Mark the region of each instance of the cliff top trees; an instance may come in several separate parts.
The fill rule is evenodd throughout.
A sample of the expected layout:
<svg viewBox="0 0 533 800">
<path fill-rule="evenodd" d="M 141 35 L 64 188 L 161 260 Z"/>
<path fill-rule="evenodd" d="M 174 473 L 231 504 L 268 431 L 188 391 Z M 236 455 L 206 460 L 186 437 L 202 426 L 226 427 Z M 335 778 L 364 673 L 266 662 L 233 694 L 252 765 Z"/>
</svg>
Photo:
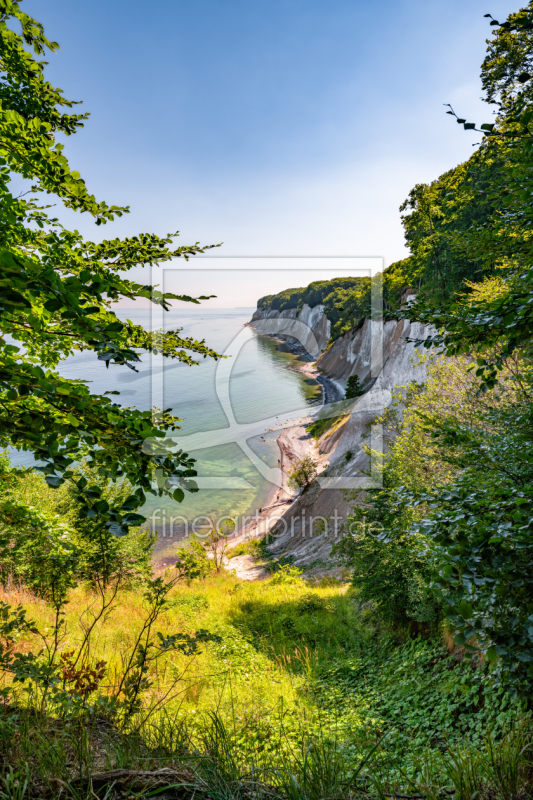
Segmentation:
<svg viewBox="0 0 533 800">
<path fill-rule="evenodd" d="M 486 135 L 477 154 L 430 185 L 415 187 L 406 206 L 412 211 L 404 220 L 412 252 L 408 265 L 412 275 L 423 276 L 430 288 L 401 314 L 436 326 L 439 333 L 425 344 L 440 344 L 448 356 L 464 356 L 447 362 L 447 375 L 438 375 L 439 364 L 430 366 L 430 379 L 414 396 L 401 398 L 406 408 L 401 428 L 386 457 L 383 488 L 370 499 L 368 516 L 384 525 L 377 542 L 359 537 L 347 542 L 347 553 L 356 569 L 356 580 L 377 596 L 379 588 L 371 573 L 373 561 L 389 554 L 400 581 L 387 596 L 391 603 L 399 586 L 409 602 L 410 574 L 405 567 L 409 559 L 432 591 L 454 634 L 454 641 L 474 653 L 480 648 L 492 665 L 491 674 L 511 690 L 530 695 L 533 684 L 533 582 L 531 576 L 533 489 L 532 395 L 533 313 L 533 204 L 533 76 L 528 70 L 533 60 L 533 2 L 503 23 L 491 21 L 498 29 L 483 66 L 482 77 L 489 102 L 498 104 L 496 121 L 479 126 L 448 111 L 465 128 Z M 479 272 L 459 294 L 460 260 L 479 266 Z M 464 396 L 453 397 L 453 370 L 460 367 Z M 455 297 L 442 286 L 440 293 L 430 289 L 446 278 L 451 281 Z"/>
<path fill-rule="evenodd" d="M 143 519 L 136 511 L 143 504 L 146 491 L 173 494 L 176 500 L 183 500 L 183 490 L 196 488 L 186 481 L 195 474 L 192 461 L 184 452 L 174 452 L 166 434 L 177 426 L 168 408 L 153 419 L 151 413 L 122 408 L 108 397 L 92 395 L 83 382 L 62 378 L 55 370 L 60 361 L 76 351 L 91 350 L 100 362 L 135 368 L 141 350 L 165 355 L 194 365 L 193 355 L 218 357 L 204 342 L 181 337 L 179 330 L 152 335 L 139 326 L 119 320 L 112 307 L 119 298 L 148 298 L 168 310 L 171 299 L 197 303 L 199 298 L 162 293 L 124 278 L 124 273 L 138 264 L 154 265 L 178 256 L 186 258 L 204 250 L 198 245 L 176 247 L 173 233 L 161 238 L 153 234 L 94 242 L 85 240 L 77 231 L 69 231 L 48 213 L 44 195 L 53 193 L 69 209 L 90 214 L 99 226 L 129 211 L 96 200 L 78 173 L 70 169 L 60 139 L 80 129 L 88 115 L 72 113 L 74 104 L 45 79 L 42 54 L 59 46 L 46 38 L 42 25 L 24 13 L 17 2 L 0 0 L 0 444 L 32 452 L 51 486 L 58 486 L 67 479 L 74 482 L 76 495 L 88 517 L 99 517 L 113 533 L 122 534 Z M 103 479 L 128 479 L 136 490 L 116 509 L 102 499 L 99 487 L 74 474 L 72 464 L 84 457 Z M 27 194 L 15 196 L 9 185 L 15 173 L 29 182 Z M 155 469 L 157 489 L 152 489 L 151 476 Z"/>
<path fill-rule="evenodd" d="M 478 375 L 482 377 L 484 390 L 492 388 L 505 358 L 517 348 L 531 347 L 533 336 L 533 254 L 531 186 L 533 179 L 533 74 L 528 72 L 533 44 L 533 5 L 530 1 L 526 9 L 512 15 L 502 24 L 493 19 L 491 23 L 497 30 L 482 68 L 482 79 L 487 101 L 496 106 L 496 120 L 478 126 L 456 115 L 452 108 L 448 111 L 466 130 L 475 129 L 484 137 L 479 150 L 466 164 L 451 171 L 429 187 L 416 187 L 408 202 L 413 212 L 404 220 L 413 252 L 413 264 L 424 261 L 424 251 L 435 264 L 442 279 L 450 281 L 456 293 L 452 303 L 445 296 L 422 297 L 409 308 L 409 318 L 436 325 L 441 334 L 430 342 L 444 344 L 448 355 L 479 351 Z M 461 283 L 454 280 L 453 258 L 477 265 L 476 285 L 467 273 L 461 274 L 465 291 L 460 295 Z M 427 200 L 432 191 L 438 212 L 431 215 L 438 220 L 431 231 L 425 230 L 422 198 Z M 449 179 L 461 170 L 464 176 L 454 185 Z M 491 360 L 482 353 L 492 347 Z"/>
</svg>

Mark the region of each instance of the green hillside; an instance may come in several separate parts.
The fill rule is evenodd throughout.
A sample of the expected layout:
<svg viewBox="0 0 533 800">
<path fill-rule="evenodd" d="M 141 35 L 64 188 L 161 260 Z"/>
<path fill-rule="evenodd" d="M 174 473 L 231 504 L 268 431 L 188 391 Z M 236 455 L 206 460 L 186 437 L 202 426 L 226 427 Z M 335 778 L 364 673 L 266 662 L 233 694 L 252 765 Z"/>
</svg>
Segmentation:
<svg viewBox="0 0 533 800">
<path fill-rule="evenodd" d="M 409 287 L 415 289 L 422 299 L 435 303 L 449 302 L 455 295 L 470 291 L 470 282 L 477 282 L 494 273 L 496 259 L 492 249 L 478 246 L 479 239 L 487 228 L 495 206 L 489 187 L 502 175 L 507 152 L 504 146 L 489 151 L 485 148 L 478 151 L 466 162 L 448 171 L 430 184 L 416 184 L 400 207 L 406 242 L 411 254 L 407 258 L 393 263 L 375 280 L 383 280 L 383 298 L 385 310 L 391 313 L 398 309 L 403 291 Z M 262 297 L 258 302 L 258 309 L 271 308 L 279 310 L 324 304 L 326 314 L 332 324 L 332 339 L 336 338 L 349 329 L 357 328 L 370 311 L 370 278 L 344 277 L 326 281 L 316 281 L 303 288 L 291 288 L 279 293 Z"/>
<path fill-rule="evenodd" d="M 331 333 L 333 340 L 350 328 L 356 327 L 368 314 L 370 310 L 370 278 L 362 277 L 340 277 L 327 281 L 315 281 L 304 288 L 294 288 L 285 290 L 277 294 L 265 296 L 258 301 L 258 309 L 272 308 L 281 311 L 292 308 L 301 309 L 304 303 L 312 307 L 320 304 L 324 304 L 326 315 L 333 325 Z"/>
</svg>

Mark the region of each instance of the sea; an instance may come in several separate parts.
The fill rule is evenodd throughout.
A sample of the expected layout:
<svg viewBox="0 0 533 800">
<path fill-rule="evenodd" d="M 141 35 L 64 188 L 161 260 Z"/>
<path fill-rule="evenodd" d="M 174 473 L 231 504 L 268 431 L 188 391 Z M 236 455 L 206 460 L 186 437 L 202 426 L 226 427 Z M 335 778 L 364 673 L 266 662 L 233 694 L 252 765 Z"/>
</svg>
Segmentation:
<svg viewBox="0 0 533 800">
<path fill-rule="evenodd" d="M 224 357 L 218 360 L 200 357 L 200 364 L 192 366 L 160 356 L 144 354 L 136 372 L 124 366 L 112 365 L 107 369 L 92 352 L 78 353 L 61 363 L 59 371 L 66 377 L 85 381 L 92 392 L 118 391 L 115 401 L 124 406 L 147 410 L 156 407 L 168 409 L 182 421 L 173 436 L 177 446 L 196 459 L 198 493 L 187 493 L 182 504 L 172 499 L 150 496 L 143 511 L 151 528 L 159 534 L 158 550 L 161 555 L 195 523 L 201 528 L 208 520 L 228 518 L 240 522 L 265 504 L 273 491 L 279 454 L 276 440 L 282 428 L 322 406 L 322 387 L 300 371 L 301 361 L 287 346 L 248 327 L 254 308 L 219 309 L 183 306 L 160 315 L 149 309 L 136 308 L 115 310 L 118 316 L 152 330 L 163 324 L 165 330 L 181 329 L 181 336 L 201 340 Z M 25 465 L 32 463 L 30 455 L 13 452 L 12 460 Z"/>
</svg>

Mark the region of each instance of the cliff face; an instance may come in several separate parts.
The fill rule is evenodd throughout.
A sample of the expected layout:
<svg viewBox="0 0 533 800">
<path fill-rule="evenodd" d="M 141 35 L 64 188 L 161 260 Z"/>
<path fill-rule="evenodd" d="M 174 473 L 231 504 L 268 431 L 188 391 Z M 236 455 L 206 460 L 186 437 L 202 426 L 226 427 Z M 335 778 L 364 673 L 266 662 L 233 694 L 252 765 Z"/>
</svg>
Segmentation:
<svg viewBox="0 0 533 800">
<path fill-rule="evenodd" d="M 326 472 L 292 503 L 274 528 L 275 537 L 270 546 L 273 553 L 292 556 L 296 565 L 321 573 L 333 566 L 331 559 L 331 547 L 341 534 L 342 523 L 354 503 L 362 501 L 364 488 L 368 483 L 367 472 L 371 467 L 369 458 L 361 447 L 365 442 L 374 450 L 382 452 L 383 448 L 379 427 L 371 427 L 374 421 L 392 401 L 392 393 L 395 387 L 406 386 L 413 381 L 421 384 L 426 378 L 426 368 L 417 357 L 416 347 L 407 339 L 424 339 L 434 331 L 429 327 L 406 321 L 372 321 L 367 319 L 359 330 L 347 333 L 334 342 L 316 361 L 323 374 L 344 388 L 350 375 L 357 375 L 367 392 L 348 407 L 332 407 L 331 414 L 341 414 L 338 423 L 322 436 L 318 443 L 320 452 L 329 456 L 329 465 Z"/>
<path fill-rule="evenodd" d="M 314 360 L 326 349 L 330 335 L 330 323 L 324 313 L 324 305 L 317 305 L 312 308 L 305 303 L 299 312 L 296 308 L 287 309 L 280 311 L 270 308 L 256 311 L 253 316 L 250 325 L 260 333 L 273 336 L 288 342 L 297 350 L 306 351 Z"/>
<path fill-rule="evenodd" d="M 389 390 L 396 385 L 404 385 L 414 380 L 421 382 L 425 380 L 425 368 L 415 365 L 415 347 L 406 339 L 425 339 L 429 334 L 429 328 L 419 323 L 411 323 L 407 320 L 382 322 L 366 319 L 362 327 L 354 332 L 349 331 L 339 338 L 317 360 L 316 365 L 324 374 L 345 387 L 349 376 L 358 375 L 361 385 L 370 390 Z"/>
</svg>

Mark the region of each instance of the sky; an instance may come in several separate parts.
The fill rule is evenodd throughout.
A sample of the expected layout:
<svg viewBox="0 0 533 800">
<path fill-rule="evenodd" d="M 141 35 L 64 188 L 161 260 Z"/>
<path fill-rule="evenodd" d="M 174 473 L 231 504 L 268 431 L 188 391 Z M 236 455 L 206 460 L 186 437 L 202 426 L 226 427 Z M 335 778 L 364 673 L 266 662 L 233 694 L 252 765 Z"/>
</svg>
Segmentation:
<svg viewBox="0 0 533 800">
<path fill-rule="evenodd" d="M 444 103 L 451 103 L 459 114 L 479 123 L 491 121 L 491 108 L 481 101 L 480 67 L 490 32 L 486 12 L 501 20 L 520 6 L 507 0 L 223 0 L 91 0 L 24 0 L 23 9 L 44 23 L 47 36 L 60 44 L 60 51 L 49 56 L 48 78 L 91 115 L 83 131 L 66 140 L 66 154 L 99 200 L 131 207 L 131 213 L 104 228 L 97 228 L 86 215 L 61 212 L 62 221 L 96 240 L 150 231 L 160 234 L 180 230 L 180 243 L 224 244 L 202 262 L 174 262 L 156 282 L 188 294 L 218 294 L 206 304 L 215 307 L 253 307 L 260 296 L 319 278 L 326 279 L 388 264 L 406 256 L 399 207 L 415 184 L 430 181 L 470 156 L 480 135 L 464 129 L 445 113 Z"/>
</svg>

